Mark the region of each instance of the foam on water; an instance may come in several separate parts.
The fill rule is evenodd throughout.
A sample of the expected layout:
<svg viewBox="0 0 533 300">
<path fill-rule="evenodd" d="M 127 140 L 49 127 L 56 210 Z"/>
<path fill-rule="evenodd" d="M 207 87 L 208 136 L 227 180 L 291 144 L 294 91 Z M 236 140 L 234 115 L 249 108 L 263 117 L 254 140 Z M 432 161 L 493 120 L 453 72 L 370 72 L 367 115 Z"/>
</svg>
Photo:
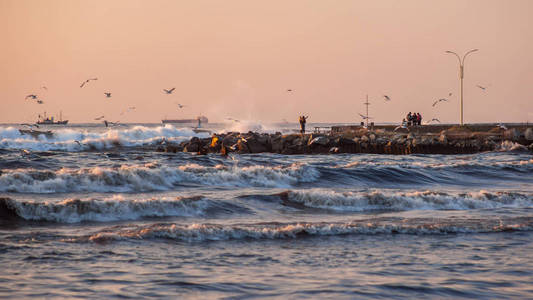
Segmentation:
<svg viewBox="0 0 533 300">
<path fill-rule="evenodd" d="M 531 218 L 518 217 L 505 219 L 499 218 L 478 220 L 466 219 L 423 219 L 419 218 L 411 219 L 396 218 L 390 219 L 380 218 L 347 222 L 328 222 L 314 223 L 310 222 L 296 223 L 270 223 L 225 225 L 215 224 L 192 224 L 188 225 L 176 224 L 158 224 L 122 227 L 118 226 L 94 233 L 88 236 L 80 238 L 77 241 L 107 242 L 116 240 L 135 239 L 169 239 L 190 242 L 254 239 L 283 239 L 310 236 L 361 234 L 367 235 L 384 234 L 444 234 L 467 233 L 485 233 L 509 231 L 533 231 L 533 222 Z"/>
<path fill-rule="evenodd" d="M 342 192 L 330 190 L 318 189 L 310 189 L 306 190 L 295 190 L 286 192 L 281 194 L 282 198 L 287 201 L 303 205 L 307 207 L 314 208 L 328 209 L 342 211 L 354 211 L 359 212 L 381 210 L 395 210 L 399 211 L 408 210 L 458 210 L 481 209 L 488 209 L 508 207 L 518 207 L 522 208 L 533 207 L 533 194 L 526 193 L 506 192 L 493 192 L 482 190 L 475 192 L 464 192 L 460 193 L 429 191 L 414 191 L 410 192 L 379 190 L 359 192 Z"/>
<path fill-rule="evenodd" d="M 295 163 L 288 166 L 269 166 L 255 165 L 242 167 L 218 165 L 213 167 L 190 163 L 178 167 L 161 166 L 157 164 L 149 163 L 144 165 L 124 165 L 115 168 L 101 167 L 71 169 L 65 168 L 55 171 L 47 171 L 28 169 L 7 170 L 0 175 L 0 192 L 49 193 L 78 192 L 143 192 L 171 190 L 183 183 L 192 183 L 231 187 L 269 187 L 286 188 L 291 187 L 301 182 L 311 182 L 317 179 L 321 174 L 313 167 L 308 165 Z"/>
<path fill-rule="evenodd" d="M 201 197 L 188 197 L 167 198 L 140 200 L 127 200 L 120 196 L 113 196 L 113 197 L 101 200 L 97 199 L 68 199 L 58 202 L 44 202 L 18 201 L 7 198 L 0 198 L 3 209 L 8 209 L 18 217 L 26 220 L 55 222 L 62 223 L 75 223 L 87 221 L 96 221 L 101 222 L 127 220 L 136 220 L 145 217 L 191 216 L 198 216 L 204 214 L 211 202 Z"/>
<path fill-rule="evenodd" d="M 127 147 L 131 147 L 149 145 L 160 142 L 164 139 L 171 142 L 179 142 L 188 140 L 193 137 L 208 137 L 209 133 L 196 133 L 190 129 L 177 128 L 169 124 L 163 126 L 154 127 L 136 126 L 129 128 L 119 129 L 115 128 L 100 132 L 77 129 L 67 128 L 55 130 L 53 136 L 49 138 L 44 135 L 39 135 L 37 139 L 27 134 L 21 134 L 17 128 L 11 127 L 0 127 L 0 149 L 25 149 L 33 151 L 48 151 L 52 150 L 69 151 L 81 151 L 93 149 L 107 149 L 120 146 Z"/>
</svg>

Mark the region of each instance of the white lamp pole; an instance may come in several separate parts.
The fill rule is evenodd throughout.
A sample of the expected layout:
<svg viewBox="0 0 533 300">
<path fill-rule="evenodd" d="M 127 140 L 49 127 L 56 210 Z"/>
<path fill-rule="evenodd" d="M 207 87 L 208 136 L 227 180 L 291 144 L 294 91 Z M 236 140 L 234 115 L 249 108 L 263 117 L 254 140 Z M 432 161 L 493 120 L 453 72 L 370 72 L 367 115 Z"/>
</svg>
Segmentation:
<svg viewBox="0 0 533 300">
<path fill-rule="evenodd" d="M 458 59 L 459 60 L 459 64 L 460 70 L 459 68 L 460 86 L 460 93 L 461 97 L 460 106 L 460 125 L 463 126 L 463 88 L 464 68 L 464 62 L 467 55 L 473 52 L 478 51 L 478 49 L 472 49 L 465 54 L 461 60 L 460 56 L 458 54 L 452 51 L 446 51 L 446 53 L 454 54 Z"/>
</svg>

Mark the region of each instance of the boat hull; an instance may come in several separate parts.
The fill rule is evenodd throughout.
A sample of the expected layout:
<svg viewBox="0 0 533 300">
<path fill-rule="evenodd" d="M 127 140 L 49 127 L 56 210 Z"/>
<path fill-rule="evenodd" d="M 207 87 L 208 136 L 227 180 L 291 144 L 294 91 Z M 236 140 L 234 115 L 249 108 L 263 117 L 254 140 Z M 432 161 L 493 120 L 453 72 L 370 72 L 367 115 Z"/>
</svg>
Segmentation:
<svg viewBox="0 0 533 300">
<path fill-rule="evenodd" d="M 38 121 L 37 124 L 40 125 L 66 125 L 68 122 L 68 120 L 64 120 L 62 121 Z"/>
</svg>

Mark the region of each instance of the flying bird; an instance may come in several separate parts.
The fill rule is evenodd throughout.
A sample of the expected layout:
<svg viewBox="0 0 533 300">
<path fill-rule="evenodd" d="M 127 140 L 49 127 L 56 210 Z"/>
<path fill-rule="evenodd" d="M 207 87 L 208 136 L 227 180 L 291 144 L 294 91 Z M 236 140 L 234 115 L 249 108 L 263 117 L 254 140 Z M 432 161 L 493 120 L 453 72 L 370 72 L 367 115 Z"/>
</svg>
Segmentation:
<svg viewBox="0 0 533 300">
<path fill-rule="evenodd" d="M 97 80 L 97 78 L 90 78 L 81 83 L 80 88 L 81 88 L 87 83 L 92 80 Z"/>
<path fill-rule="evenodd" d="M 290 89 L 287 89 L 287 92 L 292 92 L 294 90 Z"/>
<path fill-rule="evenodd" d="M 104 92 L 105 96 L 108 98 L 110 98 L 112 93 L 108 92 Z"/>
<path fill-rule="evenodd" d="M 226 120 L 237 122 L 241 122 L 239 120 L 231 118 L 226 118 Z"/>
<path fill-rule="evenodd" d="M 477 85 L 477 87 L 484 91 L 486 90 L 488 86 L 485 86 Z"/>
<path fill-rule="evenodd" d="M 450 98 L 452 96 L 452 92 L 451 92 L 448 94 Z"/>
<path fill-rule="evenodd" d="M 177 104 L 179 109 L 183 108 L 184 107 L 186 106 L 179 103 L 175 103 Z"/>
<path fill-rule="evenodd" d="M 104 118 L 105 118 L 105 116 L 101 116 L 94 119 L 95 120 L 100 120 Z"/>
<path fill-rule="evenodd" d="M 172 94 L 172 93 L 175 89 L 175 87 L 172 88 L 167 90 L 168 89 L 163 89 L 163 91 L 167 94 Z"/>
<path fill-rule="evenodd" d="M 34 100 L 35 99 L 37 99 L 37 95 L 33 94 L 29 94 L 31 95 L 28 95 L 24 98 L 26 99 L 30 98 Z"/>
<path fill-rule="evenodd" d="M 42 100 L 38 99 L 36 102 L 39 104 L 43 104 L 44 102 Z"/>
<path fill-rule="evenodd" d="M 81 148 L 82 144 L 77 140 L 73 141 L 76 142 Z"/>
<path fill-rule="evenodd" d="M 435 107 L 439 102 L 448 101 L 448 99 L 444 98 L 442 98 L 438 100 L 433 103 L 432 106 Z"/>
<path fill-rule="evenodd" d="M 359 113 L 359 116 L 360 114 L 361 118 L 366 119 L 372 119 L 372 117 L 368 117 L 363 115 Z"/>
<path fill-rule="evenodd" d="M 395 132 L 400 129 L 407 129 L 409 131 L 411 130 L 404 124 L 397 126 L 393 131 Z"/>
<path fill-rule="evenodd" d="M 440 123 L 440 120 L 436 118 L 434 118 L 426 122 L 426 124 L 429 124 L 433 122 L 437 122 Z"/>
<path fill-rule="evenodd" d="M 385 101 L 390 101 L 391 100 L 389 96 L 387 95 L 383 95 L 383 96 L 385 99 Z"/>
<path fill-rule="evenodd" d="M 36 124 L 22 123 L 21 125 L 30 127 L 31 128 L 35 126 L 35 127 L 39 128 L 39 126 L 40 125 Z"/>
</svg>

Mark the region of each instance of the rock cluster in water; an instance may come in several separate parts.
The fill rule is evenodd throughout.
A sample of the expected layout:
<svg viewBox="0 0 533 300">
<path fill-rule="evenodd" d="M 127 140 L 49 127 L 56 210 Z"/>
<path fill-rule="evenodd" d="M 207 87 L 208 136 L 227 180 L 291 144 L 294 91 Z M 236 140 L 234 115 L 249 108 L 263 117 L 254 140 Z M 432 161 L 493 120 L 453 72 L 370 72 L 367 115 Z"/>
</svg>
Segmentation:
<svg viewBox="0 0 533 300">
<path fill-rule="evenodd" d="M 284 134 L 278 133 L 272 134 L 252 132 L 244 133 L 234 132 L 215 134 L 208 138 L 201 138 L 195 137 L 179 144 L 171 144 L 167 143 L 158 146 L 157 150 L 164 152 L 193 152 L 201 154 L 214 153 L 226 154 L 232 152 L 243 154 L 248 153 L 311 154 L 344 153 L 404 154 L 464 154 L 500 150 L 528 150 L 533 151 L 533 132 L 529 129 L 522 133 L 514 129 L 505 131 L 485 132 L 471 132 L 463 130 L 452 130 L 444 130 L 438 134 L 405 132 L 394 132 L 382 130 L 371 131 L 366 129 L 355 130 L 333 134 L 314 133 L 308 134 Z"/>
</svg>

